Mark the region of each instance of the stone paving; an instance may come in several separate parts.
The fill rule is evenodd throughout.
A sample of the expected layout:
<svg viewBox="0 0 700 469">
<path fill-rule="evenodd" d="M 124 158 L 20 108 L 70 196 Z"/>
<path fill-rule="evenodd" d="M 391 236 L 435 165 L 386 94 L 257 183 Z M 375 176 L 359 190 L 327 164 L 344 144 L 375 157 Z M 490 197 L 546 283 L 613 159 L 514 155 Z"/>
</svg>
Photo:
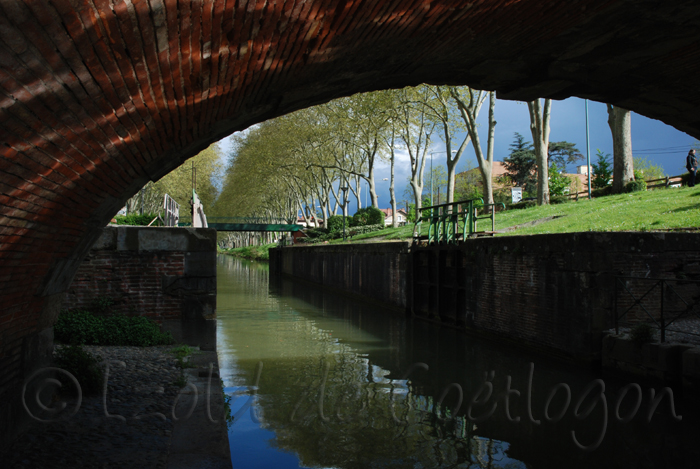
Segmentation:
<svg viewBox="0 0 700 469">
<path fill-rule="evenodd" d="M 109 373 L 106 397 L 106 408 L 109 416 L 105 415 L 102 395 L 84 397 L 77 413 L 68 419 L 64 416 L 73 410 L 77 401 L 76 395 L 63 397 L 67 405 L 62 417 L 47 423 L 37 422 L 13 444 L 5 454 L 0 454 L 1 467 L 6 468 L 127 468 L 166 468 L 170 442 L 174 426 L 173 417 L 173 406 L 181 389 L 175 384 L 181 375 L 170 346 L 148 347 L 137 347 L 115 346 L 111 347 L 85 346 L 85 350 L 102 357 L 104 363 L 109 363 Z M 176 415 L 187 413 L 178 403 Z"/>
</svg>

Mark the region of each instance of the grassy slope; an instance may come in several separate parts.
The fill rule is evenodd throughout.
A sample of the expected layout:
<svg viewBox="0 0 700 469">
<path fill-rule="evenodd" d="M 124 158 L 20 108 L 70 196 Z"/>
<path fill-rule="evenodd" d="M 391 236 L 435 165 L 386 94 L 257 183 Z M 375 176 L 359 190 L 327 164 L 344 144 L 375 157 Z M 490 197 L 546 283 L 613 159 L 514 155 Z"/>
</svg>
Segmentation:
<svg viewBox="0 0 700 469">
<path fill-rule="evenodd" d="M 666 189 L 609 196 L 591 200 L 583 199 L 576 202 L 500 212 L 496 216 L 496 230 L 502 229 L 554 216 L 561 217 L 530 227 L 521 228 L 499 236 L 551 233 L 594 231 L 640 231 L 669 230 L 685 228 L 700 228 L 700 188 L 681 188 L 679 189 Z M 391 240 L 411 237 L 413 225 L 396 229 L 389 229 L 354 237 L 353 241 L 367 240 L 376 241 Z M 489 230 L 488 221 L 483 221 L 478 230 Z"/>
<path fill-rule="evenodd" d="M 500 212 L 496 216 L 496 230 L 502 229 L 554 216 L 558 218 L 529 227 L 525 227 L 498 235 L 502 236 L 591 231 L 645 231 L 696 228 L 700 231 L 700 188 L 684 188 L 677 189 L 666 189 L 609 196 L 591 200 L 583 199 L 576 202 Z M 413 232 L 413 224 L 394 229 L 389 228 L 376 232 L 354 236 L 350 242 L 373 242 L 392 241 L 404 239 L 410 240 Z M 276 245 L 269 245 L 232 249 L 225 253 L 250 259 L 269 260 L 268 249 Z M 478 230 L 490 230 L 489 221 L 483 221 Z M 332 243 L 343 243 L 342 239 L 330 241 Z"/>
</svg>

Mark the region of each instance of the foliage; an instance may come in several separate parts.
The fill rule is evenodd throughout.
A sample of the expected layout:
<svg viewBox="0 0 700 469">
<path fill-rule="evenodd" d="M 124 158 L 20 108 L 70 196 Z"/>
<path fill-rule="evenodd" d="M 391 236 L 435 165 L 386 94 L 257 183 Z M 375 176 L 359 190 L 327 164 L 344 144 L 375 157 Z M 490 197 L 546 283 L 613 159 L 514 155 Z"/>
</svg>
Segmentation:
<svg viewBox="0 0 700 469">
<path fill-rule="evenodd" d="M 655 341 L 656 331 L 649 324 L 645 323 L 640 323 L 632 327 L 630 331 L 630 337 L 632 342 L 635 346 L 640 347 L 645 344 L 651 343 Z"/>
<path fill-rule="evenodd" d="M 523 188 L 523 191 L 530 194 L 536 192 L 536 166 L 534 149 L 531 143 L 526 141 L 522 135 L 516 132 L 514 140 L 509 147 L 510 149 L 509 156 L 504 158 L 503 162 L 509 176 L 516 186 Z"/>
<path fill-rule="evenodd" d="M 381 230 L 385 227 L 383 223 L 381 224 L 368 225 L 360 226 L 356 226 L 351 229 L 348 234 L 350 236 L 354 236 L 368 233 Z"/>
<path fill-rule="evenodd" d="M 190 212 L 189 201 L 192 195 L 192 186 L 196 176 L 196 191 L 208 216 L 211 216 L 211 209 L 219 193 L 217 188 L 220 184 L 223 176 L 223 162 L 218 145 L 213 144 L 172 171 L 156 182 L 149 182 L 126 203 L 128 214 L 139 212 L 143 202 L 144 212 L 160 212 L 163 207 L 164 193 L 170 195 L 180 206 L 181 217 L 189 216 Z"/>
<path fill-rule="evenodd" d="M 274 243 L 272 243 L 259 246 L 250 246 L 225 250 L 221 250 L 224 254 L 247 259 L 267 261 L 269 260 L 269 249 L 273 248 L 278 245 Z"/>
<path fill-rule="evenodd" d="M 644 179 L 639 179 L 637 180 L 631 181 L 626 184 L 625 188 L 625 192 L 631 192 L 646 191 L 647 189 L 647 185 Z"/>
<path fill-rule="evenodd" d="M 483 198 L 483 183 L 478 168 L 468 168 L 467 170 L 456 175 L 455 190 L 454 201 Z"/>
<path fill-rule="evenodd" d="M 191 368 L 195 366 L 191 364 L 185 359 L 193 354 L 193 349 L 187 345 L 183 344 L 181 345 L 170 350 L 170 351 L 175 357 L 177 361 L 177 367 L 179 368 L 180 372 L 178 377 L 174 383 L 177 386 L 181 388 L 187 385 L 187 379 L 184 373 L 184 368 Z"/>
<path fill-rule="evenodd" d="M 592 164 L 592 175 L 591 184 L 592 188 L 600 189 L 609 185 L 613 172 L 609 154 L 605 154 L 599 149 L 597 149 L 597 154 L 598 160 L 597 164 Z"/>
<path fill-rule="evenodd" d="M 424 184 L 423 198 L 430 201 L 430 192 L 432 189 L 432 198 L 435 204 L 438 204 L 438 201 L 445 203 L 447 199 L 447 172 L 443 165 L 435 165 L 431 171 L 427 171 L 428 175 Z"/>
<path fill-rule="evenodd" d="M 123 345 L 146 346 L 169 344 L 173 342 L 173 338 L 169 332 L 161 332 L 159 325 L 147 318 L 138 316 L 127 316 L 119 314 L 109 315 L 96 315 L 89 311 L 76 310 L 72 311 L 64 311 L 60 314 L 54 330 L 56 340 L 64 343 L 92 345 Z"/>
<path fill-rule="evenodd" d="M 642 180 L 646 181 L 663 178 L 666 176 L 664 170 L 660 166 L 652 164 L 646 157 L 634 157 L 633 159 L 634 175 L 636 180 Z"/>
<path fill-rule="evenodd" d="M 385 215 L 382 211 L 375 207 L 370 206 L 359 210 L 353 215 L 352 220 L 351 227 L 357 227 L 371 225 L 384 224 Z"/>
<path fill-rule="evenodd" d="M 562 170 L 558 167 L 557 163 L 553 163 L 550 168 L 549 175 L 549 188 L 551 196 L 559 196 L 564 195 L 566 189 L 570 186 L 571 178 L 567 177 L 562 174 Z"/>
<path fill-rule="evenodd" d="M 608 196 L 613 194 L 612 185 L 607 186 L 600 188 L 591 190 L 591 195 L 593 198 L 602 197 Z"/>
<path fill-rule="evenodd" d="M 562 204 L 569 203 L 573 201 L 569 196 L 564 195 L 560 195 L 558 196 L 552 197 L 550 200 L 550 204 Z"/>
<path fill-rule="evenodd" d="M 156 213 L 146 213 L 142 215 L 135 213 L 124 215 L 118 215 L 114 217 L 116 225 L 123 225 L 146 226 L 150 224 L 152 220 L 159 215 Z"/>
<path fill-rule="evenodd" d="M 344 222 L 344 217 L 341 215 L 333 215 L 328 218 L 326 225 L 329 233 L 342 233 Z M 349 226 L 349 220 L 346 220 L 345 223 L 346 227 Z"/>
<path fill-rule="evenodd" d="M 223 402 L 225 418 L 229 427 L 234 423 L 234 417 L 231 406 L 232 402 L 234 401 L 233 396 L 227 394 L 224 390 L 225 388 L 223 380 L 219 377 L 223 396 Z"/>
<path fill-rule="evenodd" d="M 550 142 L 548 148 L 548 160 L 550 167 L 555 164 L 564 171 L 567 164 L 573 164 L 585 158 L 576 147 L 574 143 L 563 141 L 559 142 Z"/>
<path fill-rule="evenodd" d="M 526 200 L 528 201 L 523 201 L 515 203 L 510 204 L 508 208 L 510 209 L 514 209 L 516 210 L 529 208 L 537 206 L 537 204 L 535 200 Z"/>
<path fill-rule="evenodd" d="M 104 374 L 101 364 L 102 358 L 94 355 L 86 351 L 79 345 L 69 345 L 65 346 L 57 347 L 54 356 L 56 366 L 72 374 L 78 381 L 84 394 L 96 394 L 100 392 L 103 386 Z M 59 374 L 58 378 L 61 383 L 62 387 L 72 386 L 66 376 Z"/>
</svg>

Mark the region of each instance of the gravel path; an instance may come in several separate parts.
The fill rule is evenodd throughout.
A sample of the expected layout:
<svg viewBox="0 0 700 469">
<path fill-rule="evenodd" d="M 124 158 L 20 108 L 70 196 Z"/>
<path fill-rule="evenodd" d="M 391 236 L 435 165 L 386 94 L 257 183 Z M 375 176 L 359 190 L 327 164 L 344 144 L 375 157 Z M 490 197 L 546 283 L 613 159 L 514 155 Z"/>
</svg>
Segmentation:
<svg viewBox="0 0 700 469">
<path fill-rule="evenodd" d="M 106 416 L 102 396 L 84 396 L 78 411 L 68 419 L 64 415 L 74 409 L 77 402 L 77 397 L 64 397 L 67 404 L 66 411 L 56 420 L 47 423 L 37 422 L 10 447 L 6 454 L 0 454 L 2 468 L 131 468 L 162 468 L 166 466 L 171 434 L 173 430 L 172 408 L 180 389 L 175 383 L 181 375 L 173 354 L 168 352 L 172 346 L 144 347 L 111 346 L 107 347 L 85 345 L 84 349 L 103 358 L 103 363 L 110 363 L 106 400 L 107 410 L 112 417 Z"/>
</svg>

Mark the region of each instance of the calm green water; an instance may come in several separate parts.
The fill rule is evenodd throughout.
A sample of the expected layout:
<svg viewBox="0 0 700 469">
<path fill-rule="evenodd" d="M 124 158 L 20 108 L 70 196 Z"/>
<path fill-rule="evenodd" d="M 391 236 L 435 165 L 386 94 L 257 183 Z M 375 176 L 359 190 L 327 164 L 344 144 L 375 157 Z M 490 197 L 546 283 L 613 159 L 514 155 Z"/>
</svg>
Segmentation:
<svg viewBox="0 0 700 469">
<path fill-rule="evenodd" d="M 432 468 L 443 467 L 480 468 L 699 467 L 700 417 L 696 409 L 684 403 L 678 389 L 672 397 L 681 422 L 672 417 L 668 392 L 647 421 L 651 404 L 650 387 L 660 393 L 661 385 L 598 375 L 555 361 L 419 320 L 413 320 L 295 282 L 270 280 L 267 265 L 221 256 L 218 261 L 218 350 L 221 372 L 235 418 L 229 429 L 233 468 Z M 638 391 L 631 381 L 637 382 L 643 399 L 635 413 Z M 628 392 L 620 399 L 622 388 Z"/>
</svg>

